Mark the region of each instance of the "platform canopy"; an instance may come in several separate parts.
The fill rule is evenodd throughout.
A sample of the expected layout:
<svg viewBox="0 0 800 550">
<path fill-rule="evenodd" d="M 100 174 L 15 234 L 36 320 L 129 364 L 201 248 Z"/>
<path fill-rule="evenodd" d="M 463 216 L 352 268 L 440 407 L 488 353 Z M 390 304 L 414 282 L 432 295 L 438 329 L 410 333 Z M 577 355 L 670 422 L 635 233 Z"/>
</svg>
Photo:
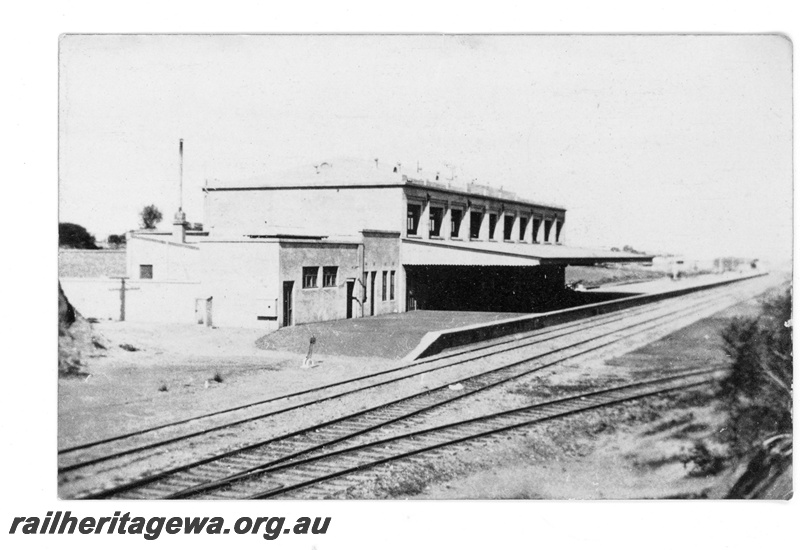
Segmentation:
<svg viewBox="0 0 800 550">
<path fill-rule="evenodd" d="M 652 261 L 653 256 L 555 245 L 518 243 L 441 241 L 422 240 L 405 238 L 401 243 L 401 263 L 405 265 L 448 265 L 503 266 L 570 265 L 591 265 L 601 263 L 640 263 Z"/>
</svg>

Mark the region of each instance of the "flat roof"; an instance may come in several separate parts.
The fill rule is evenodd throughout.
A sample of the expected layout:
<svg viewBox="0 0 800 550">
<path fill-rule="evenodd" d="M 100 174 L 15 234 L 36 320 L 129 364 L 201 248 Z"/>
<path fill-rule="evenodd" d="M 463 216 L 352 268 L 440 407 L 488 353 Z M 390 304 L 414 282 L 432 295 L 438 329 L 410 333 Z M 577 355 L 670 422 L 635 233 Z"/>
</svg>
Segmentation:
<svg viewBox="0 0 800 550">
<path fill-rule="evenodd" d="M 287 189 L 380 188 L 413 187 L 451 193 L 474 198 L 494 200 L 566 211 L 566 207 L 526 199 L 513 192 L 501 188 L 478 184 L 472 181 L 453 179 L 447 180 L 442 174 L 410 170 L 398 164 L 348 159 L 344 159 L 312 165 L 308 165 L 245 179 L 209 179 L 203 191 L 245 191 Z"/>
<path fill-rule="evenodd" d="M 651 256 L 550 244 L 538 244 L 474 241 L 437 241 L 402 238 L 401 261 L 404 265 L 477 265 L 481 266 L 498 265 L 591 265 L 599 263 L 624 263 L 653 261 Z"/>
</svg>

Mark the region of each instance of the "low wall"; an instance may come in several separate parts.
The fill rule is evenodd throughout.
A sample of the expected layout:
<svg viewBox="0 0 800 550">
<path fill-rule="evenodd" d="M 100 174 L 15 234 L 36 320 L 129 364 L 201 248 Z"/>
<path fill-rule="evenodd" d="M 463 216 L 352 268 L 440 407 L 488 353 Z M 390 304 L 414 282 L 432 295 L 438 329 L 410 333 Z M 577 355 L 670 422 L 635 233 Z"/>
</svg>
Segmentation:
<svg viewBox="0 0 800 550">
<path fill-rule="evenodd" d="M 125 276 L 127 271 L 126 262 L 126 249 L 107 250 L 59 249 L 59 257 L 58 268 L 60 277 L 71 278 L 92 278 L 96 279 Z"/>
<path fill-rule="evenodd" d="M 405 357 L 403 361 L 411 361 L 440 353 L 445 350 L 518 333 L 531 331 L 551 326 L 637 306 L 762 276 L 767 273 L 760 273 L 755 275 L 736 278 L 663 292 L 630 297 L 545 313 L 527 315 L 508 320 L 504 320 L 427 333 L 416 348 Z"/>
<path fill-rule="evenodd" d="M 75 309 L 83 316 L 87 318 L 94 318 L 106 320 L 119 320 L 120 314 L 120 280 L 106 277 L 95 278 L 75 277 L 61 277 L 60 281 L 63 292 Z"/>
<path fill-rule="evenodd" d="M 135 280 L 129 280 L 126 285 L 130 288 L 126 293 L 126 321 L 162 323 L 197 323 L 196 310 L 196 299 L 200 297 L 200 282 L 180 282 Z"/>
<path fill-rule="evenodd" d="M 165 323 L 196 323 L 195 303 L 200 291 L 200 283 L 138 280 L 127 280 L 125 298 L 125 321 Z M 60 283 L 67 298 L 83 317 L 119 321 L 121 312 L 120 279 L 108 278 L 61 278 Z"/>
</svg>

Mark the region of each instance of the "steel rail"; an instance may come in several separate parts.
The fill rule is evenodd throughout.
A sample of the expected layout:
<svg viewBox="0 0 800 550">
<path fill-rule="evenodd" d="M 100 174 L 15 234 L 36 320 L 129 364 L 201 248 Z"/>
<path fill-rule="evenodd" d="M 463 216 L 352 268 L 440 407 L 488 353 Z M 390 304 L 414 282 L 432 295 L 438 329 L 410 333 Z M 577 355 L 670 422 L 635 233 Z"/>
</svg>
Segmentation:
<svg viewBox="0 0 800 550">
<path fill-rule="evenodd" d="M 441 425 L 337 450 L 304 459 L 259 470 L 237 477 L 213 487 L 199 488 L 193 495 L 209 496 L 208 490 L 224 488 L 232 483 L 247 481 L 269 481 L 280 486 L 253 494 L 247 494 L 236 498 L 260 499 L 267 498 L 299 489 L 325 481 L 412 456 L 469 441 L 584 412 L 662 393 L 707 384 L 715 380 L 717 374 L 730 369 L 726 368 L 697 369 L 666 377 L 658 378 L 575 395 Z M 389 452 L 377 458 L 368 458 L 364 463 L 337 469 L 335 463 L 328 473 L 306 475 L 304 480 L 302 468 L 312 465 L 318 470 L 325 469 L 325 461 L 368 451 L 380 454 L 380 447 L 426 437 L 434 439 L 433 443 L 425 444 L 424 439 L 421 447 L 398 452 Z M 301 477 L 300 481 L 281 483 L 281 479 L 275 480 L 254 479 L 260 476 L 271 476 L 294 471 Z M 472 428 L 478 431 L 464 435 L 457 433 L 460 428 Z M 492 426 L 491 422 L 497 420 L 510 420 L 506 425 Z M 534 419 L 525 417 L 531 413 L 539 413 Z M 699 376 L 702 380 L 682 382 Z M 436 437 L 445 437 L 445 441 L 435 441 Z M 482 429 L 481 425 L 489 425 L 489 429 Z M 446 435 L 448 431 L 455 432 L 450 437 Z M 523 420 L 514 420 L 521 415 Z"/>
<path fill-rule="evenodd" d="M 238 471 L 237 475 L 296 458 L 324 447 L 374 431 L 391 424 L 419 416 L 431 410 L 489 389 L 581 355 L 609 346 L 675 320 L 673 317 L 661 323 L 652 324 L 663 315 L 646 321 L 648 326 L 616 338 L 610 341 L 533 368 L 483 384 L 475 380 L 490 377 L 511 368 L 529 363 L 538 357 L 528 358 L 490 370 L 480 374 L 464 378 L 457 382 L 477 385 L 477 388 L 451 397 L 444 398 L 422 407 L 417 407 L 409 413 L 397 415 L 392 418 L 370 422 L 367 428 L 352 430 L 346 435 L 327 440 L 322 443 L 283 455 L 276 459 Z M 450 383 L 403 398 L 311 427 L 257 443 L 219 455 L 205 459 L 124 484 L 114 488 L 92 494 L 83 498 L 104 498 L 151 485 L 175 474 L 188 472 L 191 478 L 191 469 L 263 448 L 294 438 L 301 438 L 329 427 L 343 424 L 349 421 L 362 421 L 371 414 L 386 415 L 386 410 L 394 406 L 406 405 L 413 400 L 425 399 L 435 394 L 446 393 Z M 599 339 L 644 324 L 640 323 L 632 325 L 568 346 L 542 354 L 541 356 L 550 355 L 575 348 L 590 341 Z M 687 311 L 698 309 L 703 306 L 704 304 L 695 304 L 667 314 L 671 317 L 691 315 Z"/>
<path fill-rule="evenodd" d="M 519 339 L 495 346 L 500 348 L 504 345 L 513 344 L 505 349 L 441 365 L 425 370 L 405 375 L 388 380 L 323 397 L 313 401 L 302 403 L 204 429 L 183 434 L 166 439 L 62 466 L 58 468 L 58 473 L 62 474 L 139 452 L 156 448 L 206 434 L 318 404 L 352 394 L 372 389 L 446 368 L 451 368 L 467 362 L 512 351 L 579 332 L 581 330 L 575 330 L 565 334 L 542 339 L 532 342 Z M 703 295 L 703 298 L 689 307 L 700 307 L 704 304 L 715 300 L 717 296 Z M 616 322 L 617 318 L 611 320 L 593 318 L 598 322 L 595 327 L 599 327 Z M 531 360 L 551 354 L 575 346 L 571 345 L 551 351 L 525 360 Z M 664 302 L 656 311 L 677 305 L 673 302 Z M 673 311 L 650 319 L 646 322 L 673 315 Z M 575 345 L 598 339 L 608 335 L 604 334 L 582 341 Z M 654 311 L 650 308 L 636 313 L 636 315 L 646 315 Z M 527 340 L 534 339 L 537 335 L 535 334 L 525 338 Z M 380 408 L 394 403 L 390 402 L 379 405 Z M 608 334 L 625 330 L 625 326 Z M 449 384 L 461 382 L 461 380 Z M 630 309 L 625 312 L 630 313 Z"/>
<path fill-rule="evenodd" d="M 636 311 L 653 311 L 650 303 L 611 312 L 547 327 L 530 332 L 536 333 L 525 336 L 507 336 L 496 339 L 487 344 L 480 344 L 474 347 L 470 346 L 466 349 L 459 349 L 428 357 L 421 358 L 394 368 L 338 381 L 256 401 L 153 426 L 102 439 L 79 444 L 59 449 L 57 454 L 62 455 L 161 430 L 216 416 L 308 394 L 409 369 L 419 365 L 445 360 L 453 357 L 477 352 L 555 332 L 600 321 L 622 317 Z M 667 307 L 671 300 L 677 297 L 669 297 L 657 304 Z M 713 288 L 706 292 L 720 291 L 723 289 Z M 602 306 L 606 301 L 591 305 Z M 571 334 L 578 330 L 566 333 Z"/>
</svg>

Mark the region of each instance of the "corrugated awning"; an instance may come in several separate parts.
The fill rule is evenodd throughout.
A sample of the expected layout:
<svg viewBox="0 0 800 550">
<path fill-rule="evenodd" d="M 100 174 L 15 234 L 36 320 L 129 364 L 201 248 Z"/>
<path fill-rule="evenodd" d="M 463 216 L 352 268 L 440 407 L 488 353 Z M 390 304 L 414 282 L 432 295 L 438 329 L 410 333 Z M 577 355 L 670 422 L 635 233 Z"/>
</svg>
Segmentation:
<svg viewBox="0 0 800 550">
<path fill-rule="evenodd" d="M 603 263 L 647 262 L 652 261 L 652 256 L 648 256 L 617 252 L 552 245 L 520 243 L 503 243 L 448 241 L 435 241 L 404 238 L 401 242 L 401 262 L 405 265 L 465 265 L 488 266 L 585 265 Z"/>
</svg>

